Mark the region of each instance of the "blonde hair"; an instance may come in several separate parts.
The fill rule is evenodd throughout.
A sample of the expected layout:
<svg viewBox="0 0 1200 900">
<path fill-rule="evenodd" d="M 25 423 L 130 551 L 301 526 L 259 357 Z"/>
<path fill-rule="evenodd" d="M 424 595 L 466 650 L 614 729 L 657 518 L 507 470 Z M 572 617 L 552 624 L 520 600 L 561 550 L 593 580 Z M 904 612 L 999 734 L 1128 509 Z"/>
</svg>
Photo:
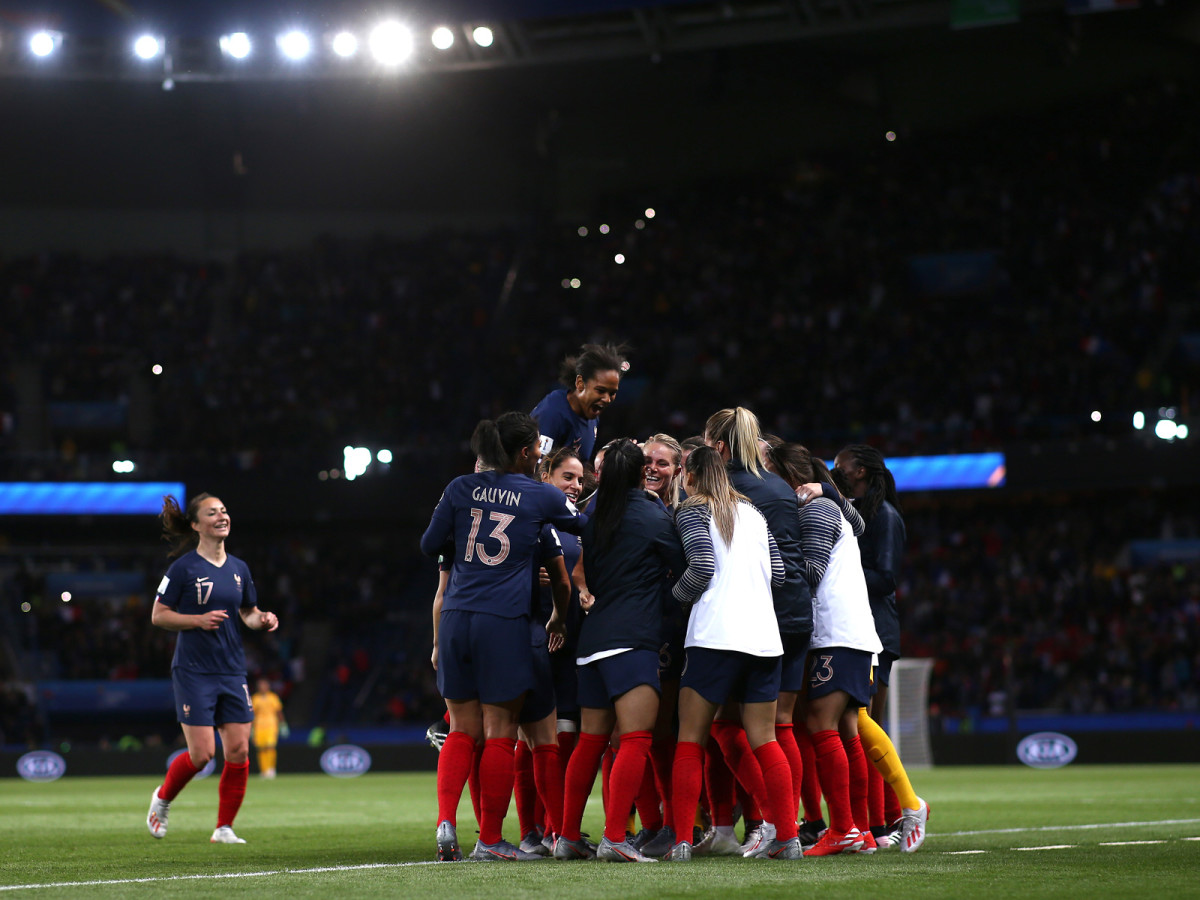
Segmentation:
<svg viewBox="0 0 1200 900">
<path fill-rule="evenodd" d="M 758 420 L 753 412 L 743 407 L 724 409 L 710 416 L 705 426 L 705 437 L 709 442 L 723 441 L 728 447 L 732 457 L 758 478 L 762 477 L 760 469 L 765 467 L 759 442 L 761 432 Z"/>
<path fill-rule="evenodd" d="M 718 532 L 727 547 L 731 544 L 735 528 L 737 503 L 748 499 L 733 488 L 721 456 L 712 447 L 699 447 L 691 453 L 686 464 L 686 472 L 692 476 L 690 492 L 681 507 L 708 506 Z"/>
<path fill-rule="evenodd" d="M 674 466 L 682 466 L 682 446 L 675 438 L 669 435 L 660 433 L 652 435 L 643 444 L 644 451 L 648 451 L 649 446 L 653 444 L 661 444 L 671 451 L 674 458 Z M 673 508 L 680 502 L 680 483 L 682 472 L 678 475 L 673 475 L 667 501 L 668 507 Z"/>
</svg>

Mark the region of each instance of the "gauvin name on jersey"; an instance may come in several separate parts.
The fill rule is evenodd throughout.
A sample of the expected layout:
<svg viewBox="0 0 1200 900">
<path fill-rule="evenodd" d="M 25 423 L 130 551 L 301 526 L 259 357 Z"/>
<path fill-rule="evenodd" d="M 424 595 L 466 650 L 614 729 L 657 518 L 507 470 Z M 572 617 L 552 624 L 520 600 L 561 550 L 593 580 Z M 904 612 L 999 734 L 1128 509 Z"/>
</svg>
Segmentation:
<svg viewBox="0 0 1200 900">
<path fill-rule="evenodd" d="M 472 492 L 472 499 L 481 502 L 512 506 L 519 506 L 522 492 L 509 490 L 479 486 L 474 488 Z"/>
</svg>

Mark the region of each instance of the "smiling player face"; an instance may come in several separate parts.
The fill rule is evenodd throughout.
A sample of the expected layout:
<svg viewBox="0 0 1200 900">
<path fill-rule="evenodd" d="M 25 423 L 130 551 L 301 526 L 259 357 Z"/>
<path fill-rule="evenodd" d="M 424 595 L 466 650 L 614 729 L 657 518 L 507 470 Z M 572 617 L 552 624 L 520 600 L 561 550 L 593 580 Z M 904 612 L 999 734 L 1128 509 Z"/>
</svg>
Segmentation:
<svg viewBox="0 0 1200 900">
<path fill-rule="evenodd" d="M 224 504 L 219 498 L 211 497 L 202 501 L 197 511 L 197 520 L 192 523 L 192 527 L 202 539 L 213 541 L 222 541 L 230 534 L 231 520 Z"/>
<path fill-rule="evenodd" d="M 558 488 L 573 502 L 577 501 L 582 490 L 584 470 L 580 460 L 573 458 L 568 458 L 545 477 L 546 482 Z"/>
<path fill-rule="evenodd" d="M 596 419 L 615 398 L 619 389 L 620 377 L 618 370 L 612 369 L 598 372 L 591 378 L 585 381 L 582 376 L 577 376 L 574 391 L 568 395 L 568 401 L 572 408 L 586 419 Z"/>
<path fill-rule="evenodd" d="M 680 474 L 680 467 L 675 464 L 674 455 L 670 448 L 660 443 L 650 443 L 644 450 L 646 460 L 645 473 L 645 486 L 665 501 L 668 499 L 672 482 Z"/>
</svg>

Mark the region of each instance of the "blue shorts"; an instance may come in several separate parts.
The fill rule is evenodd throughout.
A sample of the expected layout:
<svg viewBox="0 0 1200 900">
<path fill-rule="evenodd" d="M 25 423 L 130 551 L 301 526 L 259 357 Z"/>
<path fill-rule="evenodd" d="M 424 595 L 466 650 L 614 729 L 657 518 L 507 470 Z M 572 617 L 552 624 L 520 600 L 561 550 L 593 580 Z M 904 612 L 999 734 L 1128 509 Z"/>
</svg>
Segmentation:
<svg viewBox="0 0 1200 900">
<path fill-rule="evenodd" d="M 659 691 L 658 654 L 650 650 L 630 650 L 578 667 L 578 700 L 581 708 L 607 709 L 612 707 L 616 699 L 633 688 L 646 684 Z"/>
<path fill-rule="evenodd" d="M 443 610 L 439 626 L 439 662 L 437 674 L 437 685 L 442 698 L 455 701 L 477 700 L 487 704 L 500 704 L 519 699 L 534 686 L 533 654 L 530 639 L 530 621 L 527 617 L 507 618 L 488 613 L 459 610 Z"/>
<path fill-rule="evenodd" d="M 850 706 L 867 706 L 872 695 L 871 674 L 872 653 L 843 647 L 814 649 L 809 655 L 809 699 L 816 699 L 841 690 L 850 696 Z"/>
<path fill-rule="evenodd" d="M 578 721 L 580 713 L 578 698 L 578 673 L 574 646 L 568 645 L 549 656 L 556 702 L 557 716 L 561 719 L 573 719 Z"/>
<path fill-rule="evenodd" d="M 200 673 L 181 668 L 172 668 L 172 681 L 178 722 L 185 725 L 214 727 L 226 724 L 253 722 L 254 717 L 246 675 Z"/>
<path fill-rule="evenodd" d="M 780 692 L 804 693 L 807 680 L 807 661 L 811 632 L 782 635 L 784 651 L 780 681 Z"/>
<path fill-rule="evenodd" d="M 893 664 L 898 657 L 885 650 L 878 654 L 878 663 L 875 669 L 874 681 L 877 685 L 881 685 L 886 687 L 890 685 L 890 675 Z"/>
<path fill-rule="evenodd" d="M 770 702 L 778 699 L 782 657 L 760 657 L 738 652 L 689 646 L 680 686 L 693 689 L 709 702 L 720 705 L 728 701 L 747 703 Z"/>
<path fill-rule="evenodd" d="M 543 625 L 533 621 L 530 626 L 531 634 L 531 644 L 534 678 L 534 686 L 526 696 L 518 721 L 523 724 L 538 722 L 555 711 L 555 696 L 551 657 L 547 644 L 547 635 Z"/>
</svg>

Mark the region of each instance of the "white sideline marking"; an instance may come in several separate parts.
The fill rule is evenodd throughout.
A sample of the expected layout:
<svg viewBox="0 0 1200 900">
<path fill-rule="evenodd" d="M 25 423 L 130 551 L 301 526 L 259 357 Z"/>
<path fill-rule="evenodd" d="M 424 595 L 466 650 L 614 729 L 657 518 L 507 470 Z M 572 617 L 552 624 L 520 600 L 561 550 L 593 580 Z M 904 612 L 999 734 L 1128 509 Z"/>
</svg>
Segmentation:
<svg viewBox="0 0 1200 900">
<path fill-rule="evenodd" d="M 928 836 L 932 837 L 939 836 L 969 836 L 989 834 L 1010 834 L 1036 832 L 1107 829 L 1147 826 L 1170 825 L 1183 825 L 1200 824 L 1200 819 L 1184 819 L 1132 822 L 1104 823 L 1076 825 L 1048 826 L 962 831 L 950 833 L 931 832 Z"/>
<path fill-rule="evenodd" d="M 307 874 L 432 865 L 437 865 L 437 861 L 415 861 L 400 863 L 383 863 L 291 869 L 265 870 L 252 872 L 161 876 L 121 879 L 14 885 L 0 885 L 0 891 L 32 890 L 37 889 L 167 882 L 197 880 L 208 880 L 261 877 L 280 875 Z"/>
<path fill-rule="evenodd" d="M 965 850 L 963 851 L 944 851 L 944 855 L 968 855 L 985 854 L 989 851 L 981 850 Z"/>
<path fill-rule="evenodd" d="M 1033 851 L 1048 850 L 1069 849 L 1073 849 L 1078 845 L 1044 845 L 1046 846 L 1030 847 L 1024 847 L 1010 848 L 1015 851 Z"/>
<path fill-rule="evenodd" d="M 1099 846 L 1129 846 L 1138 845 L 1163 844 L 1168 842 L 1165 840 L 1141 840 L 1139 841 L 1103 842 L 1099 842 Z"/>
</svg>

